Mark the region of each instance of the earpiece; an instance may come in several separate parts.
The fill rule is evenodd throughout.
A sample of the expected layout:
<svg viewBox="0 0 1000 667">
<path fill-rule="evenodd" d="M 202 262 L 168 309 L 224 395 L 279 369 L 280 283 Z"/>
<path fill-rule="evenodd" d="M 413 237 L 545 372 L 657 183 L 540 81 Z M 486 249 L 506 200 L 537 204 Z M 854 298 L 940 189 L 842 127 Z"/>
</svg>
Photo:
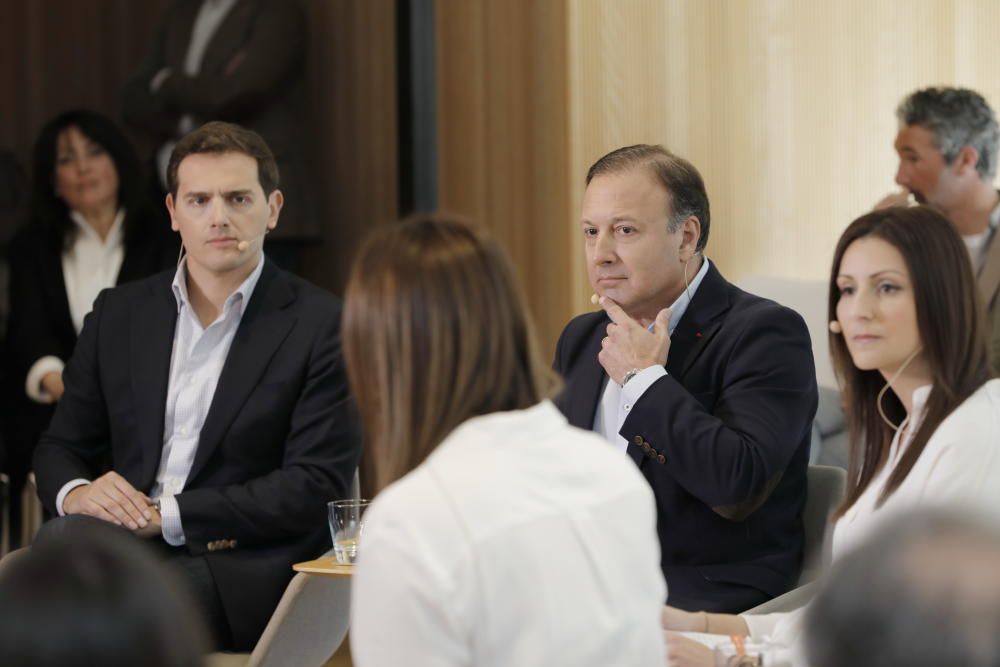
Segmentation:
<svg viewBox="0 0 1000 667">
<path fill-rule="evenodd" d="M 828 323 L 829 331 L 834 334 L 842 334 L 843 332 L 842 326 L 840 324 L 837 320 L 834 320 Z"/>
</svg>

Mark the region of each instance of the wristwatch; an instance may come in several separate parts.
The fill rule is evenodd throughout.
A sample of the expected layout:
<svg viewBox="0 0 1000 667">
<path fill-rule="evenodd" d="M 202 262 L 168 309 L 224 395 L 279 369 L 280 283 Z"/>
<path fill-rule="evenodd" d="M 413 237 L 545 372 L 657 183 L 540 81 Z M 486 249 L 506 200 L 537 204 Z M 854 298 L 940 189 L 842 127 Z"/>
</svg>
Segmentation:
<svg viewBox="0 0 1000 667">
<path fill-rule="evenodd" d="M 641 371 L 637 368 L 631 368 L 623 377 L 620 386 L 623 387 Z"/>
</svg>

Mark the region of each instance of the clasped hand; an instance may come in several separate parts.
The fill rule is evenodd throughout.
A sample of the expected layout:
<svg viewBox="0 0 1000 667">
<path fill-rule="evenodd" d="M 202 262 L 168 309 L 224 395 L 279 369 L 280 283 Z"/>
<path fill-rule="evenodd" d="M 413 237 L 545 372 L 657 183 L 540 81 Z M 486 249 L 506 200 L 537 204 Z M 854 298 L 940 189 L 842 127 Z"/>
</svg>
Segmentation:
<svg viewBox="0 0 1000 667">
<path fill-rule="evenodd" d="M 160 515 L 152 505 L 152 501 L 144 494 L 135 489 L 130 483 L 114 471 L 110 471 L 88 484 L 77 487 L 70 491 L 63 500 L 63 509 L 66 514 L 85 514 L 127 528 L 140 537 L 149 537 L 161 534 Z"/>
<path fill-rule="evenodd" d="M 607 296 L 601 296 L 598 302 L 613 321 L 607 327 L 607 334 L 602 341 L 602 348 L 598 356 L 599 362 L 613 381 L 620 384 L 625 375 L 632 369 L 643 369 L 656 365 L 665 365 L 668 357 L 671 342 L 669 333 L 670 308 L 661 310 L 655 319 L 652 331 L 627 315 L 621 307 Z"/>
</svg>

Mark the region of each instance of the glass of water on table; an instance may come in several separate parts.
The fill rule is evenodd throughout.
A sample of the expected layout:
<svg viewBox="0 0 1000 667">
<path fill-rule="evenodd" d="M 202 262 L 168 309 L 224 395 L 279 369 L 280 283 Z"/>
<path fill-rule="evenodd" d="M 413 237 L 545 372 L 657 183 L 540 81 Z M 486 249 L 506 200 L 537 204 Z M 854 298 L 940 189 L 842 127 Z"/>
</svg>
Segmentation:
<svg viewBox="0 0 1000 667">
<path fill-rule="evenodd" d="M 370 501 L 361 499 L 352 499 L 328 502 L 328 515 L 335 556 L 338 564 L 353 564 L 356 559 L 363 530 L 363 515 Z"/>
</svg>

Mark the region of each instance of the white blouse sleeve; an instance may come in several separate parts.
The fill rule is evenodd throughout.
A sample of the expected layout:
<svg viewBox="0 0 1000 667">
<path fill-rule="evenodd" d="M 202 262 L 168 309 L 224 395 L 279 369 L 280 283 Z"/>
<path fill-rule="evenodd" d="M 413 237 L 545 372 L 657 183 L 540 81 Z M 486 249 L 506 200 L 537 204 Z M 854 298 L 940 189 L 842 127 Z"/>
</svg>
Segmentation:
<svg viewBox="0 0 1000 667">
<path fill-rule="evenodd" d="M 420 665 L 426 667 L 453 667 L 470 665 L 469 644 L 454 613 L 460 606 L 451 587 L 443 583 L 441 570 L 433 567 L 426 556 L 408 547 L 366 533 L 363 550 L 353 576 L 350 638 L 352 659 L 356 667 L 388 667 L 400 665 Z"/>
</svg>

